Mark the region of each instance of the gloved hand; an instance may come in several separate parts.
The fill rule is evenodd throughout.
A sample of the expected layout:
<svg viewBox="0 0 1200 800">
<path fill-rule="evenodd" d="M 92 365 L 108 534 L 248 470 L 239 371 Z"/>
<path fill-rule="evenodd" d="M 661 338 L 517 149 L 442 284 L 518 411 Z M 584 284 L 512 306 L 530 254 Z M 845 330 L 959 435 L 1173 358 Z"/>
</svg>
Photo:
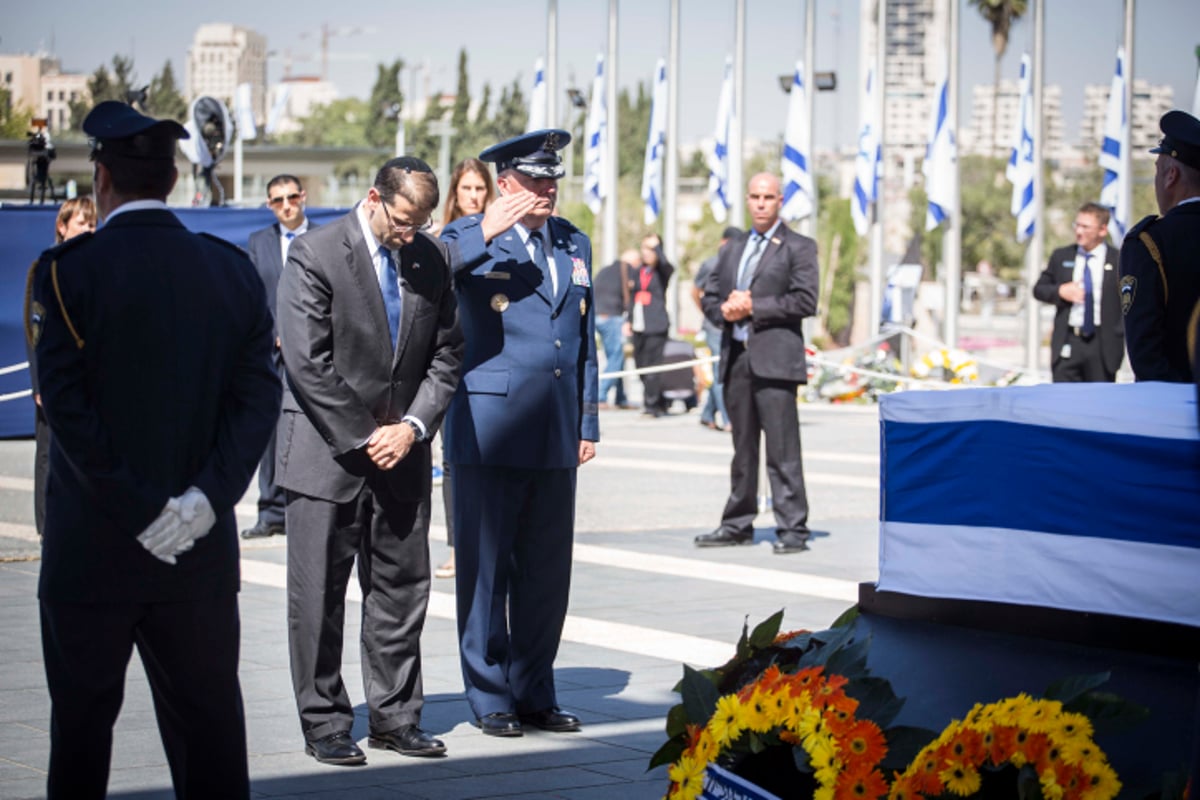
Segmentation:
<svg viewBox="0 0 1200 800">
<path fill-rule="evenodd" d="M 137 539 L 153 555 L 168 564 L 175 564 L 177 556 L 191 549 L 196 541 L 209 533 L 216 522 L 215 512 L 207 498 L 199 488 L 192 486 L 182 495 L 169 501 L 163 512 Z"/>
</svg>

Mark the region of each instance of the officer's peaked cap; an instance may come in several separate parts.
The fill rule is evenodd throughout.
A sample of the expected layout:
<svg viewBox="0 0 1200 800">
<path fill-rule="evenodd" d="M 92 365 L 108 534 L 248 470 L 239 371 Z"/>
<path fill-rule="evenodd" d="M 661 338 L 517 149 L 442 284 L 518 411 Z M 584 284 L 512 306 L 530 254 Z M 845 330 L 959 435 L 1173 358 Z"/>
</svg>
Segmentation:
<svg viewBox="0 0 1200 800">
<path fill-rule="evenodd" d="M 1200 169 L 1200 120 L 1190 114 L 1180 110 L 1172 110 L 1161 118 L 1160 125 L 1163 135 L 1158 146 L 1150 150 L 1151 153 L 1164 153 L 1193 168 Z"/>
<path fill-rule="evenodd" d="M 176 140 L 189 138 L 189 134 L 182 125 L 171 119 L 157 120 L 140 113 L 131 106 L 117 101 L 104 101 L 95 106 L 84 119 L 82 127 L 92 144 L 93 153 L 102 153 L 137 159 L 174 159 Z"/>
<path fill-rule="evenodd" d="M 571 141 L 571 135 L 568 131 L 559 129 L 546 129 L 523 134 L 492 146 L 480 153 L 479 158 L 486 162 L 494 162 L 499 173 L 511 168 L 532 178 L 561 178 L 565 174 L 559 151 Z"/>
</svg>

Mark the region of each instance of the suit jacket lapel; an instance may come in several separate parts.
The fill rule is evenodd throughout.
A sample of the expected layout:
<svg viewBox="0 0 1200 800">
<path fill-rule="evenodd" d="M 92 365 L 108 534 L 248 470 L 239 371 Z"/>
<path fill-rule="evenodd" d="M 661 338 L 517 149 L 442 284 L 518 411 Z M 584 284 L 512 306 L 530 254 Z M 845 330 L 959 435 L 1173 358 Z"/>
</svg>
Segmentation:
<svg viewBox="0 0 1200 800">
<path fill-rule="evenodd" d="M 553 244 L 553 250 L 554 260 L 552 266 L 555 271 L 557 282 L 557 290 L 554 294 L 554 300 L 551 305 L 556 309 L 562 305 L 565 300 L 573 274 L 572 254 L 574 250 L 572 245 L 566 237 L 562 236 L 560 231 L 551 226 L 553 217 L 546 223 L 546 230 Z M 553 286 L 548 287 L 548 292 L 553 291 Z"/>
<path fill-rule="evenodd" d="M 781 234 L 782 222 L 771 236 L 765 243 L 763 252 L 759 259 L 754 272 L 750 277 L 749 285 L 752 286 L 757 278 L 763 272 L 764 268 L 781 248 L 783 239 Z"/>
<path fill-rule="evenodd" d="M 403 248 L 400 252 L 400 261 L 399 272 L 400 278 L 401 312 L 397 343 L 392 364 L 394 370 L 400 362 L 413 326 L 413 322 L 421 298 L 413 289 L 410 279 L 413 270 L 420 268 L 419 262 L 415 261 L 410 248 Z"/>
<path fill-rule="evenodd" d="M 390 364 L 394 353 L 391 344 L 391 336 L 379 281 L 367 243 L 363 236 L 355 208 L 346 218 L 346 236 L 345 240 L 347 269 L 358 286 L 372 324 L 382 333 L 378 338 Z"/>
</svg>

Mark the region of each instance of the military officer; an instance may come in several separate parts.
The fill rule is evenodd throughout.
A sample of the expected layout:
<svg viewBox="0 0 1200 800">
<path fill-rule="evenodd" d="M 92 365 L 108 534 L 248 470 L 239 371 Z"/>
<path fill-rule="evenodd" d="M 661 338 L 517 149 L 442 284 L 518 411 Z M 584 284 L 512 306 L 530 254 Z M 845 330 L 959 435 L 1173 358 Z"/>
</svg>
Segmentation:
<svg viewBox="0 0 1200 800">
<path fill-rule="evenodd" d="M 147 118 L 123 103 L 108 101 L 95 106 L 82 123 L 91 138 L 94 192 L 103 227 L 46 252 L 33 269 L 26 332 L 34 347 L 42 402 L 52 433 L 44 541 L 39 585 L 43 654 L 51 703 L 49 798 L 102 798 L 106 792 L 113 727 L 121 706 L 127 665 L 135 644 L 147 674 L 176 795 L 181 798 L 249 797 L 245 725 L 238 678 L 239 620 L 239 556 L 234 509 L 252 476 L 280 410 L 281 387 L 271 361 L 272 323 L 263 285 L 246 254 L 226 241 L 189 232 L 163 202 L 176 182 L 175 141 L 188 135 L 177 122 Z"/>
<path fill-rule="evenodd" d="M 1157 154 L 1155 177 L 1156 200 L 1162 216 L 1148 216 L 1131 229 L 1123 241 L 1120 263 L 1120 293 L 1125 322 L 1126 342 L 1132 368 L 1138 381 L 1191 382 L 1193 377 L 1187 346 L 1187 326 L 1193 309 L 1200 297 L 1200 270 L 1196 266 L 1196 253 L 1200 248 L 1200 120 L 1181 110 L 1172 110 L 1159 121 L 1163 135 L 1159 145 L 1150 151 Z"/>
<path fill-rule="evenodd" d="M 552 672 L 567 608 L 573 539 L 576 468 L 592 458 L 599 435 L 590 240 L 569 222 L 553 215 L 562 168 L 559 151 L 571 138 L 565 130 L 541 130 L 504 141 L 482 152 L 479 158 L 496 164 L 500 197 L 481 215 L 467 216 L 449 224 L 440 235 L 449 244 L 466 347 L 462 379 L 445 420 L 445 444 L 455 481 L 453 510 L 457 558 L 457 609 L 461 664 L 468 700 L 478 725 L 486 735 L 521 736 L 523 723 L 554 731 L 577 731 L 580 719 L 559 707 Z"/>
</svg>

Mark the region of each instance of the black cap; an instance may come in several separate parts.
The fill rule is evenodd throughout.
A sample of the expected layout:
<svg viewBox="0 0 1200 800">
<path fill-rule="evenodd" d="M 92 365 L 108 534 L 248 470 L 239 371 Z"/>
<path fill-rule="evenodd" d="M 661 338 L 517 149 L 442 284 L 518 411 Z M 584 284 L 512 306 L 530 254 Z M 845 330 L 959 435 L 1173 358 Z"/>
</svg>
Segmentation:
<svg viewBox="0 0 1200 800">
<path fill-rule="evenodd" d="M 571 133 L 560 129 L 546 129 L 523 134 L 487 148 L 478 157 L 483 161 L 496 163 L 497 172 L 513 169 L 532 178 L 562 178 L 565 174 L 559 151 L 571 141 Z"/>
<path fill-rule="evenodd" d="M 416 157 L 410 156 L 401 156 L 388 160 L 380 169 L 395 169 L 410 173 L 432 173 L 433 171 L 429 165 L 424 161 Z"/>
<path fill-rule="evenodd" d="M 1172 110 L 1161 118 L 1160 125 L 1163 135 L 1158 146 L 1148 152 L 1166 154 L 1191 167 L 1200 169 L 1200 120 L 1190 114 L 1180 110 Z"/>
<path fill-rule="evenodd" d="M 93 155 L 100 153 L 144 160 L 161 159 L 174 159 L 176 140 L 189 138 L 189 134 L 178 122 L 169 119 L 159 120 L 143 115 L 127 104 L 116 101 L 104 101 L 95 106 L 84 119 L 82 129 L 89 137 Z"/>
</svg>

